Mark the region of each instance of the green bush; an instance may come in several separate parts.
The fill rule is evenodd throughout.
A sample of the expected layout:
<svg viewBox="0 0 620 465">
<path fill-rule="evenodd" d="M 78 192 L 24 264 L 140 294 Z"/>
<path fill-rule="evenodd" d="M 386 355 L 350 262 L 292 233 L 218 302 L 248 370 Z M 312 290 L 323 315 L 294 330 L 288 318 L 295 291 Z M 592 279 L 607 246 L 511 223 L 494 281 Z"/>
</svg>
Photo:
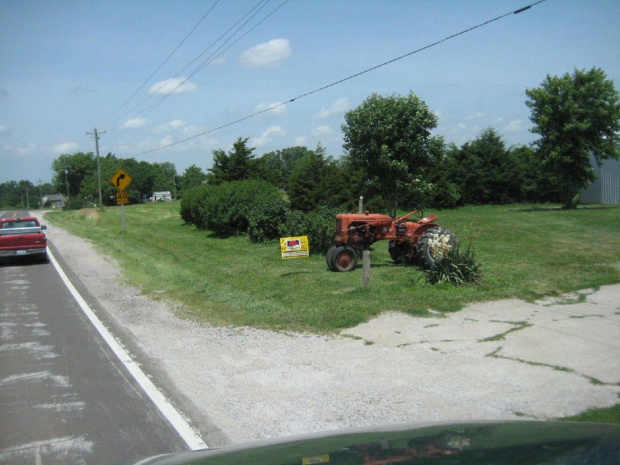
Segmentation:
<svg viewBox="0 0 620 465">
<path fill-rule="evenodd" d="M 337 211 L 325 208 L 314 212 L 304 213 L 300 211 L 292 210 L 286 213 L 286 221 L 280 226 L 280 234 L 283 237 L 298 236 L 308 236 L 309 245 L 311 254 L 325 254 L 330 247 L 334 244 L 336 217 Z"/>
<path fill-rule="evenodd" d="M 86 202 L 84 198 L 77 196 L 72 196 L 67 199 L 64 206 L 63 210 L 78 210 L 86 207 Z"/>
<path fill-rule="evenodd" d="M 426 270 L 426 283 L 433 284 L 441 283 L 452 284 L 456 286 L 470 284 L 480 284 L 482 281 L 481 263 L 476 259 L 474 250 L 473 251 L 471 241 L 465 250 L 461 250 L 460 245 L 454 247 L 439 260 Z"/>
<path fill-rule="evenodd" d="M 180 212 L 182 218 L 186 223 L 195 225 L 201 229 L 206 229 L 206 215 L 205 204 L 214 189 L 214 186 L 207 185 L 203 185 L 185 192 L 181 201 Z"/>
<path fill-rule="evenodd" d="M 211 230 L 217 237 L 226 237 L 242 235 L 248 233 L 253 241 L 258 242 L 278 238 L 278 226 L 285 221 L 285 215 L 288 208 L 278 188 L 266 182 L 257 180 L 227 182 L 217 185 L 204 185 L 186 192 L 181 202 L 181 216 L 186 223 L 195 224 L 198 228 Z"/>
<path fill-rule="evenodd" d="M 263 242 L 278 238 L 280 225 L 285 222 L 287 213 L 289 209 L 287 202 L 283 199 L 279 191 L 268 190 L 256 197 L 252 203 L 249 213 L 248 221 L 249 219 L 248 233 L 250 240 L 254 242 Z"/>
</svg>

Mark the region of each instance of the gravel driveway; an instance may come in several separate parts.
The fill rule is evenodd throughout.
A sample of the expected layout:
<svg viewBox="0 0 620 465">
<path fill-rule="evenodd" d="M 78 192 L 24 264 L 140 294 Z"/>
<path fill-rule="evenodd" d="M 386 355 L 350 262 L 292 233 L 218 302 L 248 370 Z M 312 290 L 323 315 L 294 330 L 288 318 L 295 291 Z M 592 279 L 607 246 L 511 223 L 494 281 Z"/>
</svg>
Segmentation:
<svg viewBox="0 0 620 465">
<path fill-rule="evenodd" d="M 175 309 L 140 295 L 140 290 L 119 284 L 120 267 L 112 260 L 97 254 L 90 244 L 50 224 L 47 234 L 52 244 L 95 299 L 123 331 L 119 337 L 146 357 L 156 383 L 160 380 L 182 396 L 181 407 L 211 445 L 351 427 L 404 422 L 531 418 L 542 419 L 573 415 L 590 408 L 612 406 L 620 401 L 620 285 L 606 286 L 595 292 L 586 290 L 585 302 L 577 303 L 577 295 L 537 303 L 509 300 L 471 305 L 457 313 L 417 319 L 400 313 L 388 313 L 335 336 L 280 333 L 244 328 L 216 328 L 176 318 Z"/>
</svg>

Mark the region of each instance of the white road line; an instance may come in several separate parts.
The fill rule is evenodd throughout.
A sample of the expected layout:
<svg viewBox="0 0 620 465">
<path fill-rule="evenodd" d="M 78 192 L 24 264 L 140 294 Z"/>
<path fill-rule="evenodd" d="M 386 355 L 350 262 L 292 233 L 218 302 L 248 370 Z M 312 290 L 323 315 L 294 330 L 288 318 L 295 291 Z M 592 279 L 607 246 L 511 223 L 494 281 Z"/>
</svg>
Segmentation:
<svg viewBox="0 0 620 465">
<path fill-rule="evenodd" d="M 191 450 L 195 450 L 209 448 L 206 444 L 180 413 L 158 389 L 117 341 L 98 318 L 70 281 L 51 252 L 48 247 L 48 256 L 65 284 L 83 311 L 108 345 L 164 416 L 184 440 Z"/>
</svg>

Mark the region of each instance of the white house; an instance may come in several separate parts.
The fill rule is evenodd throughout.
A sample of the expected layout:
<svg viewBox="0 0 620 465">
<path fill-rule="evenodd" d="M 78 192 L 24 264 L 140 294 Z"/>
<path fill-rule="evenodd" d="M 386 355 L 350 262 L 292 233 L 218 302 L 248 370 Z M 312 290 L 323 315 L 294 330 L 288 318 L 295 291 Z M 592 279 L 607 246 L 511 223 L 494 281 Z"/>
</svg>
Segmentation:
<svg viewBox="0 0 620 465">
<path fill-rule="evenodd" d="M 159 201 L 170 201 L 172 200 L 172 196 L 170 191 L 162 191 L 158 192 L 153 192 L 152 198 L 150 199 L 154 202 Z"/>
<path fill-rule="evenodd" d="M 54 208 L 59 207 L 57 208 L 61 208 L 64 207 L 65 201 L 64 197 L 60 194 L 50 194 L 43 196 L 41 199 L 41 206 L 43 206 L 47 204 L 47 203 Z"/>
</svg>

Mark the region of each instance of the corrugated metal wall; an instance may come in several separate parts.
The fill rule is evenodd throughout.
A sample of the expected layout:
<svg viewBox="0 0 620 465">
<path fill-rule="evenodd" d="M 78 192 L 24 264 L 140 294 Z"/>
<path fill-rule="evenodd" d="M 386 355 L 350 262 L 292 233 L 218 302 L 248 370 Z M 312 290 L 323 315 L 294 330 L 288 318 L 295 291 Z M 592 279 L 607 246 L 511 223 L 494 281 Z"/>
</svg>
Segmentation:
<svg viewBox="0 0 620 465">
<path fill-rule="evenodd" d="M 581 194 L 581 203 L 620 204 L 620 160 L 604 160 L 600 168 L 596 163 L 593 156 L 591 156 L 591 163 L 598 178 L 586 189 Z"/>
</svg>

